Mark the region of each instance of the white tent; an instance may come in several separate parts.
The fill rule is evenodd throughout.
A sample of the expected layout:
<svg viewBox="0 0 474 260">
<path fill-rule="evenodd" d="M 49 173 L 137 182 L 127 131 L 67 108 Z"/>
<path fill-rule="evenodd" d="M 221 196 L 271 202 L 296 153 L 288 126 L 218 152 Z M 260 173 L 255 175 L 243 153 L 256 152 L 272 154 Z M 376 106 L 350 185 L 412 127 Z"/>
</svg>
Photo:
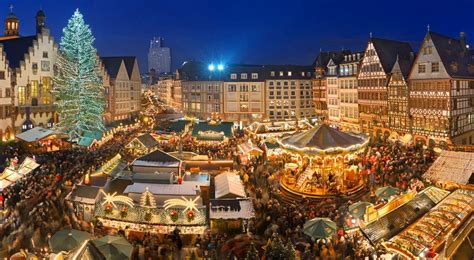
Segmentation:
<svg viewBox="0 0 474 260">
<path fill-rule="evenodd" d="M 432 181 L 451 182 L 461 184 L 468 184 L 471 177 L 474 173 L 474 153 L 465 152 L 447 151 L 442 151 L 440 155 L 424 175 L 424 178 L 431 179 Z"/>
<path fill-rule="evenodd" d="M 226 172 L 216 176 L 214 179 L 215 183 L 215 199 L 234 197 L 232 198 L 245 198 L 246 195 L 243 184 L 241 180 L 239 175 L 231 172 Z"/>
</svg>

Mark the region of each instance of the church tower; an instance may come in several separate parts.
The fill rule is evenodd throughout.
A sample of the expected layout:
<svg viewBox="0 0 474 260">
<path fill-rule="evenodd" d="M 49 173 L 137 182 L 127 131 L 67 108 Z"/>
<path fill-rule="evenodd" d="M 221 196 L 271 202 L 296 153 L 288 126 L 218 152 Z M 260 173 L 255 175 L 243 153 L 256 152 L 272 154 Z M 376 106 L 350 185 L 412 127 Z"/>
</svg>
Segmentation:
<svg viewBox="0 0 474 260">
<path fill-rule="evenodd" d="M 13 5 L 10 5 L 10 12 L 7 16 L 5 20 L 5 29 L 4 36 L 19 36 L 19 20 L 17 16 L 13 13 Z"/>
<path fill-rule="evenodd" d="M 46 18 L 45 14 L 43 10 L 39 10 L 36 15 L 36 30 L 37 34 L 41 33 L 43 28 L 46 28 Z"/>
</svg>

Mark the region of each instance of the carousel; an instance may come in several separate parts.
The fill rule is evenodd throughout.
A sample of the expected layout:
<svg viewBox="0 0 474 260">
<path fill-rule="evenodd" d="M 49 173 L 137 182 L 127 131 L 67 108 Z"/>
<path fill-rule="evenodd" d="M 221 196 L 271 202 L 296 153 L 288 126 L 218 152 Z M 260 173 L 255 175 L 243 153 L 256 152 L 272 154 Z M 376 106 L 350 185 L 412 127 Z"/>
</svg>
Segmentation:
<svg viewBox="0 0 474 260">
<path fill-rule="evenodd" d="M 307 197 L 322 197 L 340 195 L 350 195 L 359 191 L 363 188 L 365 184 L 364 179 L 360 175 L 356 160 L 358 156 L 366 147 L 368 143 L 368 138 L 364 136 L 347 133 L 331 127 L 325 124 L 323 124 L 303 132 L 299 132 L 279 139 L 278 142 L 283 153 L 287 153 L 291 159 L 285 166 L 285 173 L 281 180 L 282 187 L 292 193 Z"/>
</svg>

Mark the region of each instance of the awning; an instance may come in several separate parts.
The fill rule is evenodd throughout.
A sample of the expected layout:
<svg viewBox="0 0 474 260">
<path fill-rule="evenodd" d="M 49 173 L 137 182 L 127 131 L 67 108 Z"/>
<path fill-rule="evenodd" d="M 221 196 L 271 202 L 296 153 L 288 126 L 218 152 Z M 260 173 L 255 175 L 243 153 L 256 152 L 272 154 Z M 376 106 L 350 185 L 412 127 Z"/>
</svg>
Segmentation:
<svg viewBox="0 0 474 260">
<path fill-rule="evenodd" d="M 223 200 L 211 200 L 210 205 L 210 219 L 218 220 L 221 219 L 227 220 L 230 219 L 250 219 L 255 217 L 254 209 L 251 200 L 247 199 L 225 199 Z"/>
<path fill-rule="evenodd" d="M 474 175 L 474 153 L 466 152 L 446 151 L 442 151 L 440 155 L 423 176 L 424 178 L 429 179 L 433 181 L 449 182 L 461 184 L 474 184 L 474 178 L 471 177 Z"/>
<path fill-rule="evenodd" d="M 29 130 L 19 134 L 15 137 L 26 142 L 33 142 L 38 141 L 52 135 L 57 135 L 61 133 L 59 133 L 51 129 L 47 129 L 40 127 L 36 127 Z M 60 134 L 62 135 L 64 135 L 64 134 Z"/>
</svg>

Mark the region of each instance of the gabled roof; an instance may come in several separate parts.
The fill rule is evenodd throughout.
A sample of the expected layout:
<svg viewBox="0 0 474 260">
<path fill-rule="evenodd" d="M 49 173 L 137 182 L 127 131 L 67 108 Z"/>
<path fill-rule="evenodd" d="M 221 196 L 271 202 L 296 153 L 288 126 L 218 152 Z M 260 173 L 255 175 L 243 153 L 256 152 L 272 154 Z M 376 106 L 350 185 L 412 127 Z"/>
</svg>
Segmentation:
<svg viewBox="0 0 474 260">
<path fill-rule="evenodd" d="M 181 161 L 177 158 L 161 150 L 156 150 L 152 152 L 136 159 L 132 164 L 132 166 L 153 166 L 158 167 L 156 166 L 167 167 L 179 167 L 179 165 Z"/>
<path fill-rule="evenodd" d="M 0 40 L 0 42 L 3 46 L 3 50 L 6 54 L 7 59 L 9 63 L 9 67 L 13 69 L 20 67 L 20 62 L 24 60 L 25 56 L 28 52 L 30 47 L 33 47 L 33 44 L 37 37 L 36 35 L 34 36 L 28 36 L 4 40 Z"/>
<path fill-rule="evenodd" d="M 451 77 L 474 77 L 474 50 L 470 50 L 466 48 L 460 40 L 449 37 L 438 33 L 432 32 L 428 32 L 426 37 L 430 37 L 437 51 L 446 70 Z"/>
<path fill-rule="evenodd" d="M 138 141 L 143 144 L 146 148 L 152 148 L 158 145 L 158 143 L 155 138 L 148 133 L 146 134 L 144 134 L 137 137 Z"/>
<path fill-rule="evenodd" d="M 32 142 L 40 140 L 51 135 L 59 134 L 61 134 L 51 129 L 47 129 L 40 127 L 35 127 L 31 129 L 17 135 L 16 138 L 17 138 L 26 142 Z"/>
<path fill-rule="evenodd" d="M 107 71 L 111 78 L 116 78 L 118 74 L 122 62 L 123 60 L 129 79 L 130 79 L 132 75 L 136 57 L 132 56 L 124 56 L 120 57 L 101 57 L 101 59 Z"/>
<path fill-rule="evenodd" d="M 103 260 L 107 259 L 104 256 L 91 240 L 85 240 L 80 246 L 72 251 L 69 255 L 70 255 L 68 259 L 73 259 L 73 260 L 77 259 L 86 260 Z"/>
<path fill-rule="evenodd" d="M 313 67 L 323 67 L 325 70 L 327 66 L 330 59 L 332 59 L 337 63 L 341 62 L 344 59 L 344 55 L 351 54 L 351 50 L 343 50 L 339 51 L 321 51 L 318 55 L 313 63 Z"/>
<path fill-rule="evenodd" d="M 391 71 L 392 73 L 397 70 L 401 70 L 400 71 L 402 75 L 405 80 L 407 79 L 412 67 L 414 62 L 414 58 L 412 57 L 408 59 L 400 59 L 398 56 L 397 59 Z"/>
<path fill-rule="evenodd" d="M 215 199 L 228 198 L 245 198 L 246 194 L 241 180 L 238 174 L 233 173 L 229 172 L 225 172 L 217 175 L 214 179 L 215 183 Z"/>
<path fill-rule="evenodd" d="M 373 44 L 385 73 L 390 73 L 397 59 L 397 55 L 401 59 L 409 59 L 414 53 L 409 43 L 407 42 L 398 41 L 386 39 L 376 38 L 370 38 L 369 42 Z"/>
</svg>

